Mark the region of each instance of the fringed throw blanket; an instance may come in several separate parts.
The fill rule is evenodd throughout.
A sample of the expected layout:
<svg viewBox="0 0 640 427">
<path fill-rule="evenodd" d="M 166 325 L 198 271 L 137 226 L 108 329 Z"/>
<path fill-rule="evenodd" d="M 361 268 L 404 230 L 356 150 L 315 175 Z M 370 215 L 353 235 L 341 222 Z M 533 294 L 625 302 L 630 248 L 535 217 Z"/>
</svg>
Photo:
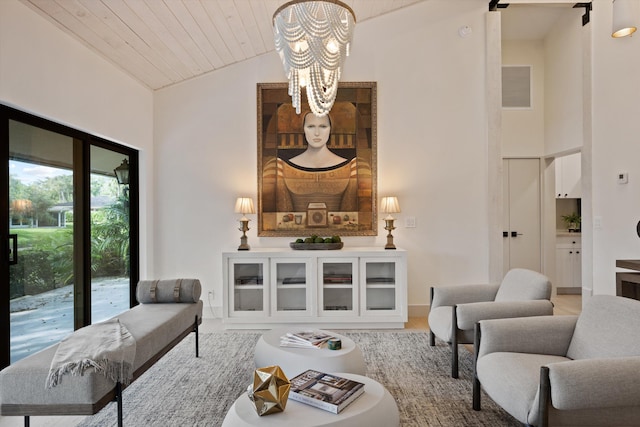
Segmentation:
<svg viewBox="0 0 640 427">
<path fill-rule="evenodd" d="M 120 382 L 125 385 L 129 383 L 133 375 L 133 365 L 136 349 L 136 342 L 124 325 L 116 318 L 79 329 L 61 341 L 54 356 L 46 382 L 46 387 L 51 388 L 61 383 L 63 374 L 82 375 L 91 368 L 116 382 Z"/>
</svg>

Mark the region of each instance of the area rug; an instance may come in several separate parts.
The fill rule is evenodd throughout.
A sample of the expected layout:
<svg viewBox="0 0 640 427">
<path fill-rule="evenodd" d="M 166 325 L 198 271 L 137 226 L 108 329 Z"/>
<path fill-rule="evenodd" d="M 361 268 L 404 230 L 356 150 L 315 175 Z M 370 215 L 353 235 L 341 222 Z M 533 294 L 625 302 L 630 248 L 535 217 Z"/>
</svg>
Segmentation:
<svg viewBox="0 0 640 427">
<path fill-rule="evenodd" d="M 200 335 L 200 358 L 194 358 L 194 334 L 186 338 L 123 392 L 124 426 L 220 426 L 229 408 L 238 397 L 245 392 L 254 372 L 253 351 L 260 334 L 252 332 L 222 332 Z M 427 332 L 385 331 L 363 332 L 339 332 L 352 339 L 361 347 L 367 366 L 367 376 L 383 384 L 395 399 L 399 409 L 402 426 L 492 426 L 521 427 L 521 424 L 501 409 L 483 394 L 482 411 L 472 411 L 472 354 L 460 348 L 460 379 L 450 379 L 450 353 L 447 345 L 441 342 L 435 347 L 429 347 Z M 99 427 L 116 426 L 116 403 L 110 403 L 105 409 L 81 422 L 79 427 Z"/>
</svg>

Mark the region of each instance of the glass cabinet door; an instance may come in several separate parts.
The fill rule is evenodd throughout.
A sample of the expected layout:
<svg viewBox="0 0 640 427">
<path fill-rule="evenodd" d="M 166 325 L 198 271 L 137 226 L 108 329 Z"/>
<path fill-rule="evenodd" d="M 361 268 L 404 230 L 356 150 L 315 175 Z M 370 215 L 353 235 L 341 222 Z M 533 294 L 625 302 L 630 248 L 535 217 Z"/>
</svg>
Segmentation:
<svg viewBox="0 0 640 427">
<path fill-rule="evenodd" d="M 258 259 L 253 260 L 249 259 L 243 260 L 229 260 L 230 264 L 230 277 L 228 286 L 230 286 L 229 310 L 230 316 L 263 316 L 267 313 L 268 303 L 268 292 L 265 292 L 265 278 L 267 274 L 267 261 Z"/>
<path fill-rule="evenodd" d="M 310 315 L 312 312 L 312 298 L 311 262 L 307 259 L 290 259 L 280 258 L 271 260 L 271 292 L 272 303 L 271 307 L 272 315 L 277 316 L 289 316 Z"/>
<path fill-rule="evenodd" d="M 318 260 L 318 278 L 319 290 L 318 294 L 319 302 L 319 314 L 322 316 L 339 316 L 352 315 L 358 312 L 358 294 L 357 290 L 358 278 L 358 258 L 325 258 Z"/>
<path fill-rule="evenodd" d="M 398 275 L 401 269 L 397 268 L 398 260 L 386 258 L 375 259 L 371 258 L 361 260 L 361 269 L 363 277 L 363 292 L 361 299 L 363 314 L 369 313 L 374 315 L 387 314 L 395 314 L 399 312 L 399 293 L 397 284 L 401 283 Z"/>
</svg>

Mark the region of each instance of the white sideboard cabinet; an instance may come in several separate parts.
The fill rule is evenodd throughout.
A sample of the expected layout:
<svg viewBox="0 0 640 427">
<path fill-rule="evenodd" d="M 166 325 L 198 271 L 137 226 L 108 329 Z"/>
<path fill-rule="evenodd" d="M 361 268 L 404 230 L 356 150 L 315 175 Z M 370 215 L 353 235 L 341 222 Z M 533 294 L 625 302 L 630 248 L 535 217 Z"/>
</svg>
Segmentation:
<svg viewBox="0 0 640 427">
<path fill-rule="evenodd" d="M 302 326 L 324 328 L 336 327 L 345 328 L 403 328 L 408 316 L 407 303 L 407 252 L 401 249 L 389 250 L 382 248 L 344 248 L 340 250 L 294 250 L 283 248 L 260 248 L 249 251 L 223 252 L 224 297 L 223 322 L 226 329 L 270 328 L 291 324 Z"/>
</svg>

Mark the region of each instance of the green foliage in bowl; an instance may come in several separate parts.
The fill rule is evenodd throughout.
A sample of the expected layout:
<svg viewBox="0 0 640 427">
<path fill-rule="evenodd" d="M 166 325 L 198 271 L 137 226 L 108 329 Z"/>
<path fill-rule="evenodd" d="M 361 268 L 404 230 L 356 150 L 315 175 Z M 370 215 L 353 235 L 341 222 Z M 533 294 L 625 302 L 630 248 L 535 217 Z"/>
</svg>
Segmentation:
<svg viewBox="0 0 640 427">
<path fill-rule="evenodd" d="M 314 234 L 312 236 L 304 238 L 300 238 L 296 239 L 294 243 L 304 243 L 308 244 L 315 243 L 341 243 L 341 240 L 340 236 L 322 237 Z"/>
</svg>

